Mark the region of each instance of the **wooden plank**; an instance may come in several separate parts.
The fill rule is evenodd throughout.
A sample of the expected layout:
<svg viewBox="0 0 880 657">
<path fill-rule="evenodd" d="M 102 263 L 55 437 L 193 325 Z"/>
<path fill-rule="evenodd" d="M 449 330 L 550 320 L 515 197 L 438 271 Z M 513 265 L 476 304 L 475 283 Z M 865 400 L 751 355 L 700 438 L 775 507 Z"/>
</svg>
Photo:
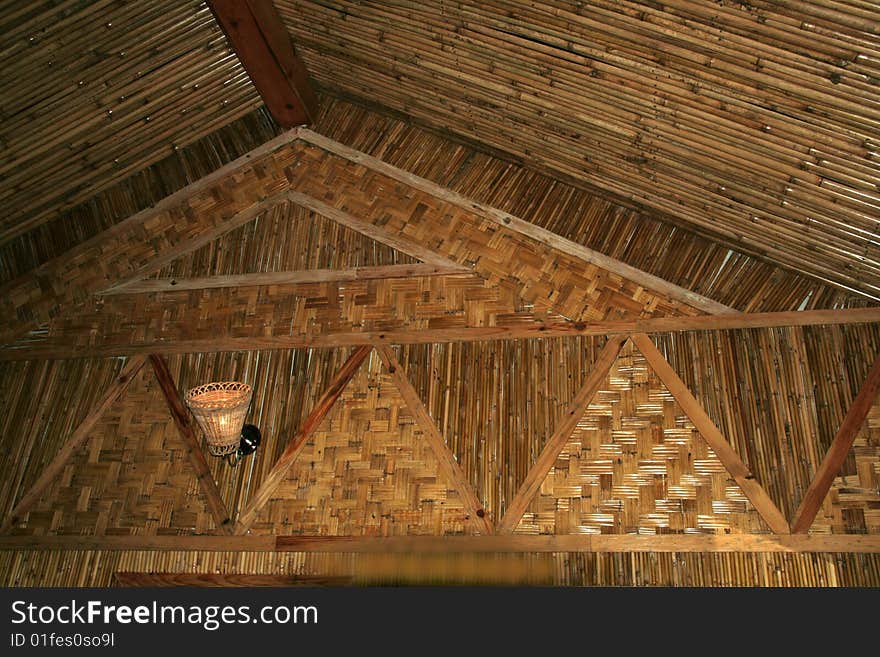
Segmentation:
<svg viewBox="0 0 880 657">
<path fill-rule="evenodd" d="M 40 498 L 49 486 L 61 472 L 74 452 L 83 444 L 98 421 L 109 408 L 124 392 L 145 363 L 144 356 L 134 356 L 128 362 L 120 374 L 95 407 L 76 428 L 55 457 L 46 467 L 38 479 L 16 505 L 0 527 L 0 533 L 6 533 L 19 521 Z"/>
<path fill-rule="evenodd" d="M 494 534 L 494 529 L 473 488 L 436 426 L 428 411 L 406 376 L 404 369 L 398 361 L 390 346 L 378 343 L 375 347 L 391 377 L 435 455 L 446 484 L 458 492 L 464 505 L 468 520 L 477 532 L 484 535 Z"/>
<path fill-rule="evenodd" d="M 671 317 L 589 322 L 546 321 L 537 315 L 530 322 L 526 317 L 511 325 L 468 327 L 445 329 L 399 329 L 380 332 L 344 332 L 321 335 L 307 335 L 230 337 L 224 336 L 208 339 L 176 339 L 125 345 L 41 344 L 40 340 L 26 340 L 0 347 L 0 360 L 59 359 L 92 358 L 151 353 L 161 350 L 164 354 L 175 354 L 303 348 L 335 348 L 377 343 L 394 344 L 417 344 L 547 338 L 564 336 L 631 335 L 637 333 L 663 333 L 683 331 L 726 330 L 791 326 L 836 325 L 880 322 L 880 307 L 831 310 L 822 310 Z"/>
<path fill-rule="evenodd" d="M 440 266 L 432 264 L 401 264 L 397 265 L 365 266 L 337 270 L 331 269 L 324 269 L 236 274 L 184 279 L 154 279 L 133 281 L 116 286 L 103 292 L 102 296 L 125 294 L 150 293 L 235 287 L 273 285 L 278 286 L 329 282 L 436 276 L 463 274 L 471 274 L 470 270 L 462 266 Z"/>
<path fill-rule="evenodd" d="M 180 243 L 171 248 L 163 250 L 159 255 L 138 267 L 131 276 L 98 293 L 99 296 L 115 294 L 121 291 L 127 291 L 128 286 L 142 283 L 145 277 L 158 271 L 176 259 L 206 245 L 227 233 L 254 220 L 260 215 L 278 204 L 286 202 L 286 193 L 278 193 L 264 199 L 243 211 L 239 212 L 210 230 L 204 230 L 198 236 Z"/>
<path fill-rule="evenodd" d="M 576 243 L 520 218 L 469 198 L 435 183 L 398 168 L 320 135 L 304 127 L 299 133 L 301 139 L 330 152 L 367 167 L 408 185 L 458 206 L 567 254 L 608 270 L 635 282 L 650 290 L 680 301 L 711 314 L 736 313 L 734 309 L 648 273 L 582 245 Z"/>
<path fill-rule="evenodd" d="M 314 587 L 351 585 L 353 581 L 352 577 L 340 576 L 238 574 L 212 573 L 129 572 L 115 572 L 113 585 L 127 587 L 175 587 L 179 586 L 196 587 L 276 587 L 307 586 Z"/>
<path fill-rule="evenodd" d="M 275 550 L 275 537 L 270 535 L 262 536 L 237 536 L 218 534 L 210 535 L 147 536 L 143 535 L 119 536 L 114 535 L 84 536 L 57 535 L 53 536 L 36 536 L 30 535 L 0 536 L 0 549 L 11 550 L 149 550 L 165 551 L 169 550 L 202 551 L 252 551 L 256 552 L 271 551 Z"/>
<path fill-rule="evenodd" d="M 777 552 L 796 553 L 880 553 L 880 536 L 859 534 L 815 535 L 729 534 L 709 535 L 581 535 L 496 535 L 370 537 L 282 536 L 185 536 L 0 536 L 0 550 L 95 550 L 118 551 L 146 550 L 159 551 L 313 552 L 334 553 L 388 553 L 392 552 L 437 553 L 526 552 L 531 553 L 564 552 L 622 553 L 644 552 L 665 553 L 675 552 L 712 553 L 722 552 L 765 553 Z"/>
<path fill-rule="evenodd" d="M 618 553 L 647 552 L 853 552 L 873 553 L 880 552 L 880 536 L 860 535 L 807 535 L 731 534 L 707 535 L 642 535 L 634 534 L 612 535 L 538 535 L 497 534 L 490 536 L 407 536 L 382 538 L 360 537 L 277 536 L 275 551 L 310 552 L 377 553 L 400 552 L 435 552 L 439 553 L 460 552 L 614 552 Z"/>
<path fill-rule="evenodd" d="M 611 336 L 596 359 L 587 378 L 565 410 L 555 432 L 548 439 L 544 447 L 508 506 L 504 516 L 498 527 L 498 534 L 510 534 L 515 530 L 526 510 L 576 427 L 599 388 L 607 377 L 626 339 L 626 336 Z"/>
<path fill-rule="evenodd" d="M 270 499 L 284 479 L 310 436 L 319 426 L 365 359 L 373 349 L 370 345 L 364 345 L 354 350 L 335 376 L 297 432 L 293 437 L 240 516 L 233 532 L 239 535 L 246 533 L 263 507 Z"/>
<path fill-rule="evenodd" d="M 790 530 L 787 520 L 760 484 L 758 484 L 748 467 L 740 458 L 682 381 L 646 334 L 635 334 L 630 337 L 636 346 L 700 433 L 772 531 L 778 534 L 789 534 Z"/>
<path fill-rule="evenodd" d="M 230 516 L 226 505 L 223 500 L 209 467 L 189 414 L 163 357 L 152 353 L 149 358 L 159 384 L 197 478 L 201 490 L 204 495 L 218 530 L 223 533 L 229 533 Z"/>
<path fill-rule="evenodd" d="M 836 435 L 799 506 L 792 524 L 792 533 L 806 533 L 811 527 L 820 508 L 848 454 L 859 431 L 864 424 L 880 389 L 880 354 L 878 354 L 867 377 L 838 430 Z"/>
<path fill-rule="evenodd" d="M 388 231 L 368 221 L 361 219 L 327 204 L 314 197 L 292 190 L 287 192 L 289 200 L 295 204 L 309 209 L 324 217 L 328 218 L 368 237 L 416 258 L 425 263 L 446 267 L 462 267 L 464 266 L 425 247 L 417 241 Z"/>
<path fill-rule="evenodd" d="M 292 43 L 271 0 L 209 0 L 208 4 L 232 47 L 273 117 L 283 127 L 288 128 L 310 122 L 317 114 L 317 99 L 309 83 L 305 68 L 294 52 Z"/>
</svg>

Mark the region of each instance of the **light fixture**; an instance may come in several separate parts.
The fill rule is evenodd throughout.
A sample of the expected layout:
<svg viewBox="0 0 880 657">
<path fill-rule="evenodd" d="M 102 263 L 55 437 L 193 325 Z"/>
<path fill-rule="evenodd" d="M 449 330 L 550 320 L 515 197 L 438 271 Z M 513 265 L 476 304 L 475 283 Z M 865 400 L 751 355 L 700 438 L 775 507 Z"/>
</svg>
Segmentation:
<svg viewBox="0 0 880 657">
<path fill-rule="evenodd" d="M 242 457 L 253 453 L 260 444 L 261 436 L 259 429 L 252 424 L 243 424 L 251 401 L 253 391 L 250 385 L 238 382 L 212 382 L 190 389 L 186 394 L 185 401 L 206 437 L 209 453 L 213 456 L 227 459 L 227 463 L 236 466 Z"/>
</svg>

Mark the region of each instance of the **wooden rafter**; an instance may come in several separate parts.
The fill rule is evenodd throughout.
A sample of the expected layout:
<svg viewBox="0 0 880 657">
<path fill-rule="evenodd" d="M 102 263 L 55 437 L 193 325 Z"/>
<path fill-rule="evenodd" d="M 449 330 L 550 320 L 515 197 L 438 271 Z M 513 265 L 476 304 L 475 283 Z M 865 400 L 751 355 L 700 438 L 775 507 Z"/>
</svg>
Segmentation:
<svg viewBox="0 0 880 657">
<path fill-rule="evenodd" d="M 430 415 L 406 375 L 404 369 L 398 361 L 390 346 L 378 343 L 375 348 L 432 450 L 447 484 L 458 492 L 471 525 L 481 534 L 490 535 L 494 533 L 494 529 L 469 481 L 436 426 Z"/>
<path fill-rule="evenodd" d="M 333 269 L 323 269 L 222 275 L 206 277 L 166 279 L 153 279 L 134 281 L 117 286 L 104 292 L 103 296 L 127 294 L 152 293 L 269 285 L 294 285 L 318 283 L 438 276 L 470 274 L 468 269 L 458 266 L 445 267 L 431 264 L 402 264 L 398 265 L 365 266 L 337 270 Z"/>
<path fill-rule="evenodd" d="M 54 458 L 46 467 L 37 480 L 11 511 L 0 527 L 0 533 L 8 532 L 32 507 L 61 472 L 73 454 L 84 442 L 101 417 L 124 392 L 145 363 L 144 356 L 134 356 L 128 362 L 120 374 L 95 407 L 76 428 Z"/>
<path fill-rule="evenodd" d="M 386 553 L 390 552 L 435 553 L 524 552 L 529 553 L 566 552 L 621 553 L 645 552 L 662 553 L 773 552 L 796 553 L 880 553 L 880 535 L 801 535 L 741 534 L 709 535 L 516 535 L 496 535 L 370 537 L 284 536 L 260 535 L 234 536 L 0 536 L 0 550 L 109 550 L 301 552 Z"/>
<path fill-rule="evenodd" d="M 458 267 L 460 271 L 470 271 L 469 269 L 426 247 L 419 242 L 401 235 L 393 234 L 379 226 L 331 206 L 311 196 L 292 190 L 288 192 L 288 198 L 292 203 L 309 209 L 324 217 L 332 220 L 377 241 L 416 258 L 425 263 L 445 267 Z"/>
<path fill-rule="evenodd" d="M 305 66 L 295 53 L 291 39 L 278 14 L 272 0 L 208 0 L 208 4 L 230 43 L 270 112 L 282 127 L 288 128 L 310 122 L 317 115 L 318 101 L 310 84 Z"/>
<path fill-rule="evenodd" d="M 617 358 L 626 338 L 622 336 L 611 336 L 593 364 L 589 375 L 565 410 L 553 434 L 548 440 L 508 507 L 502 520 L 498 526 L 498 534 L 508 534 L 514 531 L 528 507 L 574 430 Z"/>
<path fill-rule="evenodd" d="M 859 431 L 864 424 L 868 414 L 880 390 L 880 354 L 878 354 L 861 389 L 855 398 L 798 508 L 792 526 L 792 533 L 806 533 L 811 527 L 820 508 L 848 454 Z"/>
<path fill-rule="evenodd" d="M 311 435 L 317 429 L 364 361 L 372 350 L 372 346 L 367 345 L 356 348 L 337 373 L 297 432 L 293 437 L 239 517 L 233 532 L 238 535 L 247 533 L 259 513 L 283 481 Z"/>
<path fill-rule="evenodd" d="M 777 534 L 790 534 L 790 529 L 787 520 L 751 472 L 706 413 L 698 401 L 655 346 L 646 334 L 635 334 L 630 337 L 650 366 L 676 400 L 731 476 L 737 483 L 772 531 Z"/>
<path fill-rule="evenodd" d="M 227 506 L 223 500 L 209 467 L 196 432 L 193 427 L 191 419 L 171 374 L 163 357 L 152 353 L 149 358 L 157 380 L 197 478 L 200 488 L 206 499 L 209 510 L 213 517 L 218 530 L 222 533 L 228 533 L 230 520 Z"/>
<path fill-rule="evenodd" d="M 53 342 L 62 336 L 54 336 L 51 344 L 29 341 L 0 347 L 0 361 L 51 358 L 90 358 L 134 354 L 148 354 L 159 350 L 167 354 L 302 348 L 336 348 L 378 343 L 389 344 L 415 344 L 544 338 L 572 336 L 630 335 L 640 333 L 663 333 L 683 331 L 724 330 L 794 326 L 836 325 L 880 322 L 880 307 L 849 309 L 709 315 L 587 322 L 547 321 L 543 316 L 518 317 L 516 323 L 508 325 L 452 328 L 400 329 L 379 332 L 373 331 L 343 332 L 333 334 L 236 337 L 219 336 L 208 339 L 175 339 L 124 345 L 96 345 L 66 344 Z"/>
<path fill-rule="evenodd" d="M 585 262 L 591 263 L 635 282 L 647 288 L 711 314 L 736 313 L 734 309 L 685 288 L 681 287 L 549 231 L 525 220 L 469 198 L 431 181 L 396 167 L 376 158 L 329 139 L 304 127 L 299 133 L 300 139 L 356 163 L 361 164 L 414 188 L 446 201 Z"/>
</svg>

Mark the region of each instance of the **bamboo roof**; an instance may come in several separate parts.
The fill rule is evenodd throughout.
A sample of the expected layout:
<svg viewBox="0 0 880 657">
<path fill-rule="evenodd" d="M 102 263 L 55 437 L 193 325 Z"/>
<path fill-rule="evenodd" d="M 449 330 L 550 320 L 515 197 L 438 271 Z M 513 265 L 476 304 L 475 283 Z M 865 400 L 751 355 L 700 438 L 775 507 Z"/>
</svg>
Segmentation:
<svg viewBox="0 0 880 657">
<path fill-rule="evenodd" d="M 85 585 L 444 582 L 717 585 L 880 584 L 880 282 L 877 69 L 880 64 L 876 7 L 858 0 L 795 3 L 603 2 L 377 3 L 274 1 L 283 23 L 265 37 L 276 46 L 288 30 L 319 92 L 302 104 L 311 125 L 285 130 L 265 89 L 273 71 L 255 69 L 227 12 L 242 10 L 235 2 L 37 2 L 1 9 L 0 198 L 8 212 L 0 222 L 0 449 L 11 455 L 0 468 L 0 583 Z M 208 380 L 242 380 L 255 389 L 251 418 L 263 431 L 261 450 L 234 469 L 209 457 L 178 395 Z M 253 1 L 251 19 L 266 20 L 272 3 Z"/>
<path fill-rule="evenodd" d="M 880 246 L 875 238 L 880 209 L 878 151 L 880 42 L 876 4 L 833 0 L 814 2 L 704 2 L 695 0 L 649 3 L 611 1 L 436 3 L 332 3 L 280 0 L 276 3 L 314 79 L 323 87 L 398 110 L 426 124 L 506 152 L 539 170 L 601 191 L 734 248 L 876 297 L 880 294 Z"/>
</svg>

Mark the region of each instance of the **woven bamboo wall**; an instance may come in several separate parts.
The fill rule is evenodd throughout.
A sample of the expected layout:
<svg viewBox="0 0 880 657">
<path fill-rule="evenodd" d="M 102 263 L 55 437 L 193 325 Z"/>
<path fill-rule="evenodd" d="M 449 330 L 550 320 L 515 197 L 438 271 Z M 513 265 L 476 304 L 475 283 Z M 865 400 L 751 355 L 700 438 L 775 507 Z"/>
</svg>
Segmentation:
<svg viewBox="0 0 880 657">
<path fill-rule="evenodd" d="M 734 248 L 767 257 L 790 268 L 879 295 L 880 251 L 872 239 L 877 218 L 879 166 L 872 154 L 877 145 L 878 10 L 874 4 L 834 0 L 794 3 L 671 1 L 658 4 L 601 0 L 585 2 L 376 3 L 279 0 L 277 5 L 312 76 L 322 85 L 390 107 L 438 127 L 508 152 L 542 170 L 587 183 L 658 212 Z"/>
<path fill-rule="evenodd" d="M 33 343 L 110 346 L 217 336 L 320 335 L 361 330 L 387 330 L 391 327 L 432 328 L 505 325 L 523 320 L 521 313 L 562 315 L 575 320 L 606 319 L 656 315 L 695 314 L 696 309 L 645 288 L 625 278 L 533 240 L 485 218 L 318 147 L 296 141 L 245 165 L 234 178 L 217 181 L 179 206 L 162 211 L 148 221 L 151 240 L 143 240 L 144 225 L 136 222 L 121 223 L 101 241 L 95 241 L 42 268 L 37 276 L 12 282 L 0 304 L 8 310 L 6 331 L 10 336 L 28 325 L 35 327 L 80 300 L 82 311 L 63 315 L 51 323 L 48 333 L 34 338 Z M 385 232 L 419 242 L 460 264 L 472 266 L 475 277 L 358 282 L 341 290 L 335 283 L 294 290 L 283 286 L 102 298 L 90 303 L 88 297 L 186 241 L 222 235 L 236 213 L 289 187 L 383 228 Z M 40 282 L 64 278 L 65 286 L 49 290 Z M 275 242 L 280 250 L 296 248 L 290 244 Z"/>
<path fill-rule="evenodd" d="M 226 40 L 204 2 L 153 0 L 134 4 L 88 3 L 60 6 L 53 2 L 8 3 L 0 15 L 3 36 L 0 88 L 4 100 L 4 119 L 0 133 L 4 156 L 0 196 L 6 211 L 0 226 L 0 243 L 8 240 L 136 172 L 259 107 L 262 102 L 238 60 L 228 49 Z"/>
<path fill-rule="evenodd" d="M 124 395 L 108 409 L 91 432 L 88 439 L 69 459 L 63 471 L 21 522 L 12 530 L 14 534 L 103 535 L 165 535 L 212 532 L 214 525 L 191 466 L 160 389 L 151 370 L 145 367 L 129 386 Z"/>
<path fill-rule="evenodd" d="M 522 533 L 640 533 L 764 533 L 769 531 L 744 494 L 636 348 L 628 341 L 557 459 L 516 530 Z"/>
<path fill-rule="evenodd" d="M 160 572 L 183 573 L 351 576 L 354 584 L 410 584 L 459 583 L 600 586 L 859 586 L 874 587 L 880 585 L 880 556 L 859 554 L 630 554 L 420 555 L 364 555 L 222 552 L 0 552 L 0 586 L 113 586 L 115 572 Z"/>
<path fill-rule="evenodd" d="M 252 529 L 254 533 L 381 536 L 423 534 L 459 534 L 465 532 L 465 514 L 460 496 L 441 475 L 436 458 L 396 387 L 377 356 L 373 355 L 359 370 L 322 424 L 309 440 L 283 483 L 258 517 Z"/>
<path fill-rule="evenodd" d="M 486 146 L 436 128 L 435 124 L 393 113 L 385 108 L 363 105 L 363 101 L 338 98 L 328 94 L 323 95 L 321 113 L 313 129 L 336 140 L 475 199 L 514 214 L 551 231 L 739 310 L 753 312 L 864 305 L 865 299 L 724 246 L 694 232 L 654 218 L 650 211 L 639 211 L 611 201 L 567 178 L 543 174 L 507 153 L 488 154 Z M 443 153 L 443 157 L 426 157 L 425 153 Z"/>
</svg>

